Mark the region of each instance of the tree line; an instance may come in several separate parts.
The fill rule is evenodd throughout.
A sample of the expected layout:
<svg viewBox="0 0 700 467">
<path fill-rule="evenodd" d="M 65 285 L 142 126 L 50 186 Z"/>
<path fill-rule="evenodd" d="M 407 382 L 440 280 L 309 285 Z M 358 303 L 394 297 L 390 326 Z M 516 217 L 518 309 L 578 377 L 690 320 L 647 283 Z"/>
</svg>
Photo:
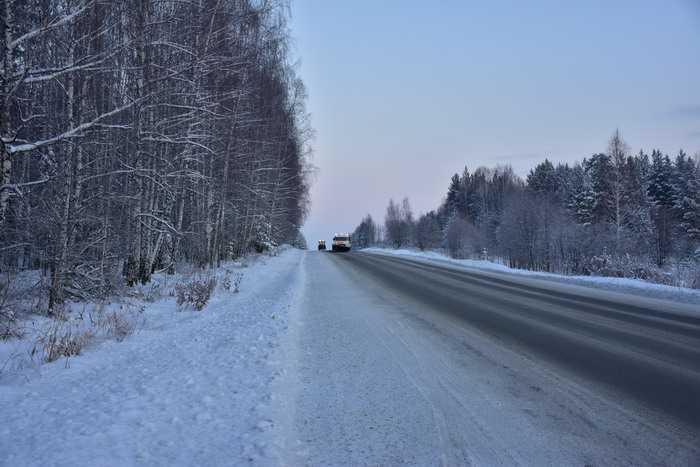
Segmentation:
<svg viewBox="0 0 700 467">
<path fill-rule="evenodd" d="M 252 248 L 263 249 L 276 243 L 296 241 L 308 207 L 307 157 L 310 128 L 305 107 L 305 88 L 288 59 L 287 5 L 273 0 L 198 0 L 187 2 L 172 0 L 63 0 L 2 0 L 0 132 L 0 271 L 41 269 L 47 280 L 49 310 L 69 298 L 101 297 L 123 283 L 148 282 L 154 270 L 172 270 L 179 260 L 214 268 L 224 259 L 237 257 Z"/>
<path fill-rule="evenodd" d="M 407 198 L 400 205 L 390 200 L 383 226 L 378 226 L 368 215 L 355 230 L 353 240 L 360 247 L 381 243 L 396 248 L 409 246 L 424 249 L 443 249 L 456 258 L 499 258 L 512 267 L 571 274 L 596 274 L 639 278 L 700 287 L 700 155 L 692 157 L 681 150 L 673 159 L 658 150 L 633 154 L 618 130 L 610 138 L 607 150 L 573 164 L 553 164 L 548 158 L 535 166 L 523 181 L 510 167 L 479 168 L 472 172 L 467 169 L 451 178 L 446 195 L 439 207 L 414 219 Z M 680 279 L 667 277 L 670 263 L 682 266 L 688 277 Z"/>
</svg>

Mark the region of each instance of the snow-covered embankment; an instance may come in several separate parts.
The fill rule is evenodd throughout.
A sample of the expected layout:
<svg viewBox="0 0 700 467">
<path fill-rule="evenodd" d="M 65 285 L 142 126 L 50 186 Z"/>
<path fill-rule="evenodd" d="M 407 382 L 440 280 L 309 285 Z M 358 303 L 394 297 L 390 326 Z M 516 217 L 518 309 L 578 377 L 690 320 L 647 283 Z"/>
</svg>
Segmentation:
<svg viewBox="0 0 700 467">
<path fill-rule="evenodd" d="M 676 302 L 700 305 L 700 290 L 658 284 L 638 279 L 596 276 L 568 275 L 512 268 L 500 263 L 485 260 L 463 259 L 456 259 L 434 251 L 423 251 L 412 249 L 394 249 L 373 247 L 361 250 L 366 253 L 404 257 L 420 261 L 436 263 L 444 266 L 464 268 L 480 271 L 486 273 L 505 274 L 515 278 L 549 282 L 549 288 L 555 283 L 568 285 L 579 286 L 657 299 L 669 300 Z"/>
<path fill-rule="evenodd" d="M 146 306 L 142 327 L 122 342 L 106 341 L 89 345 L 82 354 L 69 360 L 61 359 L 33 369 L 22 378 L 15 376 L 0 382 L 0 403 L 3 421 L 0 431 L 0 465 L 205 465 L 276 464 L 279 451 L 275 447 L 281 428 L 270 417 L 290 418 L 283 412 L 290 405 L 272 395 L 290 361 L 280 344 L 288 339 L 288 327 L 302 289 L 304 256 L 300 250 L 286 249 L 278 257 L 260 257 L 245 269 L 239 294 L 219 287 L 203 311 L 176 311 L 175 299 L 169 296 Z"/>
</svg>

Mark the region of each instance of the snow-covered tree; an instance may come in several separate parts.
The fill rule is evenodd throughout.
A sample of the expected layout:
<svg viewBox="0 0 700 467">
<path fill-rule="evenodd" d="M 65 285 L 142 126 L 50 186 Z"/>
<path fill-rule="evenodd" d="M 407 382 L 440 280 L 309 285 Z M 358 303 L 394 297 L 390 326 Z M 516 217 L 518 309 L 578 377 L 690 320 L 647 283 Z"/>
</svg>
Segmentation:
<svg viewBox="0 0 700 467">
<path fill-rule="evenodd" d="M 126 283 L 147 282 L 154 270 L 172 270 L 177 261 L 185 261 L 214 268 L 223 258 L 296 239 L 308 207 L 308 144 L 311 134 L 305 106 L 306 92 L 288 60 L 287 11 L 282 3 L 241 0 L 204 0 L 196 2 L 129 0 L 119 2 L 76 0 L 62 2 L 3 0 L 0 122 L 0 268 L 40 268 L 46 273 L 52 309 L 67 297 L 78 298 L 104 294 L 124 279 Z"/>
<path fill-rule="evenodd" d="M 442 234 L 436 211 L 431 211 L 420 216 L 416 224 L 415 231 L 415 245 L 422 250 L 439 248 L 441 246 Z"/>
<path fill-rule="evenodd" d="M 663 277 L 659 270 L 672 258 L 679 264 L 694 264 L 700 243 L 700 154 L 694 159 L 681 152 L 673 161 L 656 149 L 649 155 L 642 151 L 633 155 L 617 129 L 608 142 L 607 152 L 595 154 L 579 163 L 555 165 L 547 158 L 533 167 L 524 183 L 509 167 L 479 168 L 472 172 L 465 168 L 461 175 L 455 174 L 451 178 L 445 198 L 436 210 L 420 217 L 415 225 L 414 244 L 420 248 L 447 248 L 449 254 L 461 257 L 485 257 L 501 257 L 515 267 L 580 274 L 604 274 L 628 277 Z M 400 206 L 391 200 L 385 221 L 387 239 L 396 247 L 406 245 L 401 227 L 403 219 Z"/>
<path fill-rule="evenodd" d="M 654 229 L 653 234 L 653 241 L 655 253 L 655 261 L 660 265 L 664 264 L 672 249 L 673 219 L 672 211 L 674 198 L 673 187 L 673 169 L 671 161 L 668 156 L 663 155 L 659 150 L 653 150 L 651 157 L 647 190 L 652 206 L 651 215 Z"/>
<path fill-rule="evenodd" d="M 357 226 L 352 235 L 352 241 L 355 247 L 360 248 L 365 248 L 373 246 L 377 243 L 378 237 L 377 226 L 369 213 L 362 220 L 360 224 Z"/>
<path fill-rule="evenodd" d="M 695 160 L 682 151 L 680 151 L 674 162 L 672 179 L 673 201 L 673 209 L 677 220 L 678 234 L 688 242 L 689 250 L 693 251 L 700 241 L 700 168 Z"/>
</svg>

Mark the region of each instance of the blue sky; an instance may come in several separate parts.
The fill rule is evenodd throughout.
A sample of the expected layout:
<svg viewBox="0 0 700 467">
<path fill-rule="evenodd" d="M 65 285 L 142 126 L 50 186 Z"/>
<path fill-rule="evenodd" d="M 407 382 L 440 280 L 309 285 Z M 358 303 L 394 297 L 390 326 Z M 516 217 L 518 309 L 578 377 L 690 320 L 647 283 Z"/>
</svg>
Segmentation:
<svg viewBox="0 0 700 467">
<path fill-rule="evenodd" d="M 312 210 L 304 231 L 310 243 L 339 231 L 351 231 L 366 212 L 381 222 L 388 199 L 409 196 L 416 214 L 436 207 L 445 193 L 451 174 L 464 168 L 510 164 L 521 176 L 545 156 L 555 161 L 575 161 L 605 149 L 610 134 L 619 127 L 632 150 L 657 148 L 674 155 L 681 147 L 692 154 L 700 149 L 700 0 L 621 0 L 576 2 L 547 0 L 517 1 L 377 1 L 293 0 L 291 26 L 299 72 L 309 90 L 308 108 L 316 134 L 313 163 L 318 169 L 312 191 Z"/>
</svg>

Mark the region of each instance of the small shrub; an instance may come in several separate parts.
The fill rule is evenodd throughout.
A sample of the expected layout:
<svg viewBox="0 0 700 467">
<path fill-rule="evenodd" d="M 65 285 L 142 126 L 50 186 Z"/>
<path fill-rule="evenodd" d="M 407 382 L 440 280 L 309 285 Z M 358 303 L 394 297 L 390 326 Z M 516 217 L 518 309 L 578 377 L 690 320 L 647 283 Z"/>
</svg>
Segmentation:
<svg viewBox="0 0 700 467">
<path fill-rule="evenodd" d="M 256 253 L 261 254 L 270 250 L 272 246 L 270 242 L 256 240 L 252 242 L 252 248 Z"/>
<path fill-rule="evenodd" d="M 612 259 L 611 255 L 604 253 L 600 255 L 595 255 L 587 259 L 585 264 L 584 269 L 587 275 L 600 276 L 606 276 L 610 275 Z"/>
<path fill-rule="evenodd" d="M 16 320 L 12 319 L 6 319 L 0 315 L 0 340 L 4 340 L 12 338 L 19 338 L 23 335 L 17 324 Z"/>
<path fill-rule="evenodd" d="M 22 334 L 18 326 L 16 317 L 13 309 L 8 306 L 4 306 L 0 303 L 0 340 L 12 338 L 21 337 Z"/>
<path fill-rule="evenodd" d="M 231 274 L 231 272 L 227 270 L 221 283 L 222 288 L 226 291 L 233 291 L 233 293 L 239 293 L 240 289 L 240 285 L 242 281 L 243 277 L 243 273 L 237 273 Z"/>
<path fill-rule="evenodd" d="M 700 261 L 689 261 L 677 269 L 681 269 L 674 274 L 678 277 L 679 285 L 694 289 L 700 289 Z"/>
<path fill-rule="evenodd" d="M 60 322 L 55 322 L 51 327 L 46 335 L 39 337 L 39 341 L 43 348 L 45 362 L 52 362 L 62 357 L 69 357 L 79 355 L 84 347 L 92 339 L 93 335 L 92 331 L 88 330 L 80 331 L 74 331 L 70 326 L 66 327 Z"/>
<path fill-rule="evenodd" d="M 161 296 L 161 288 L 159 282 L 152 281 L 145 291 L 144 298 L 145 301 L 151 303 L 157 301 Z"/>
<path fill-rule="evenodd" d="M 135 324 L 131 321 L 127 319 L 121 314 L 115 311 L 107 313 L 102 324 L 108 335 L 112 336 L 119 342 L 123 341 L 125 338 L 133 333 L 135 329 Z"/>
<path fill-rule="evenodd" d="M 632 257 L 629 255 L 615 256 L 605 253 L 592 257 L 587 260 L 584 265 L 584 270 L 587 275 L 639 279 L 651 282 L 670 285 L 671 279 L 662 271 L 656 266 L 641 259 Z"/>
<path fill-rule="evenodd" d="M 223 278 L 221 282 L 221 287 L 226 291 L 230 291 L 230 290 L 232 286 L 232 280 L 230 271 L 226 270 Z"/>
<path fill-rule="evenodd" d="M 15 312 L 8 302 L 8 300 L 11 279 L 8 273 L 7 283 L 0 283 L 0 340 L 16 337 L 21 337 L 21 333 L 18 327 Z"/>
<path fill-rule="evenodd" d="M 234 289 L 233 290 L 234 293 L 239 293 L 240 289 L 240 285 L 243 279 L 243 273 L 238 273 L 234 275 L 233 284 Z"/>
<path fill-rule="evenodd" d="M 695 270 L 694 275 L 695 276 L 691 278 L 690 287 L 694 289 L 700 289 L 700 267 L 699 267 Z"/>
<path fill-rule="evenodd" d="M 194 279 L 188 282 L 180 283 L 175 286 L 176 299 L 178 306 L 191 305 L 198 311 L 202 310 L 208 302 L 216 286 L 217 282 L 215 277 L 212 276 L 208 278 Z"/>
</svg>

